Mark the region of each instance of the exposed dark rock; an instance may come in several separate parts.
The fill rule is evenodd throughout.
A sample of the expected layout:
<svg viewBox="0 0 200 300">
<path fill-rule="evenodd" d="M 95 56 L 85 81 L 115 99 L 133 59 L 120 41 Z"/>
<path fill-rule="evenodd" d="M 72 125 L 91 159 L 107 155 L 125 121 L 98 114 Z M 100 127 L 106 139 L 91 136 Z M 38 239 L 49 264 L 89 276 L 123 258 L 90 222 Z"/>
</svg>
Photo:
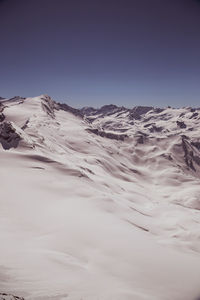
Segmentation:
<svg viewBox="0 0 200 300">
<path fill-rule="evenodd" d="M 23 130 L 25 130 L 28 126 L 29 122 L 29 118 L 28 120 L 26 120 L 25 124 L 20 128 Z"/>
<path fill-rule="evenodd" d="M 5 119 L 5 115 L 2 113 L 0 113 L 0 122 L 3 122 Z"/>
<path fill-rule="evenodd" d="M 149 124 L 145 124 L 144 127 L 145 128 L 149 127 L 155 124 L 156 123 L 147 123 Z"/>
<path fill-rule="evenodd" d="M 182 145 L 184 152 L 184 156 L 186 165 L 191 169 L 194 171 L 196 171 L 196 170 L 193 164 L 193 152 L 189 146 L 189 145 L 185 139 L 183 137 L 182 140 Z"/>
<path fill-rule="evenodd" d="M 162 132 L 163 128 L 164 127 L 158 127 L 154 125 L 150 128 L 149 127 L 149 131 L 153 133 L 154 132 Z"/>
<path fill-rule="evenodd" d="M 160 113 L 164 111 L 164 109 L 162 108 L 154 108 L 154 112 L 156 113 Z"/>
<path fill-rule="evenodd" d="M 143 119 L 143 121 L 144 123 L 148 122 L 153 119 L 155 119 L 155 117 L 153 116 L 151 116 L 145 119 Z"/>
<path fill-rule="evenodd" d="M 153 107 L 138 106 L 134 107 L 134 108 L 130 110 L 130 113 L 129 117 L 132 121 L 132 119 L 139 120 L 141 119 L 141 116 L 145 114 L 149 111 L 153 109 Z"/>
<path fill-rule="evenodd" d="M 187 127 L 185 123 L 182 121 L 178 121 L 176 122 L 179 127 L 182 128 L 182 129 Z"/>
<path fill-rule="evenodd" d="M 170 161 L 173 161 L 173 159 L 171 155 L 172 154 L 167 154 L 163 153 L 165 154 L 161 154 L 161 156 Z"/>
<path fill-rule="evenodd" d="M 194 160 L 196 164 L 200 166 L 200 157 L 196 155 L 193 155 L 193 160 Z"/>
<path fill-rule="evenodd" d="M 135 124 L 134 121 L 132 121 L 130 122 L 128 123 L 133 126 Z"/>
<path fill-rule="evenodd" d="M 19 102 L 23 103 L 23 102 L 26 98 L 18 96 L 15 96 L 11 98 L 10 97 L 9 102 L 21 101 Z"/>
<path fill-rule="evenodd" d="M 4 122 L 0 124 L 0 142 L 5 150 L 7 150 L 13 147 L 15 148 L 18 146 L 19 142 L 21 139 L 20 135 L 17 133 L 15 129 L 10 122 Z"/>
<path fill-rule="evenodd" d="M 118 117 L 125 112 L 129 112 L 129 119 L 132 120 L 137 120 L 141 119 L 141 116 L 145 114 L 149 111 L 153 109 L 153 107 L 137 106 L 131 109 L 128 109 L 122 106 L 123 107 L 119 107 L 115 105 L 111 104 L 109 105 L 105 105 L 98 109 L 95 109 L 91 107 L 85 107 L 80 110 L 80 112 L 84 115 L 89 116 L 102 115 L 102 117 L 111 115 L 115 113 L 118 113 Z"/>
<path fill-rule="evenodd" d="M 4 108 L 4 106 L 0 101 L 0 113 L 3 112 Z"/>
<path fill-rule="evenodd" d="M 196 112 L 194 113 L 193 113 L 191 117 L 188 119 L 196 118 L 200 115 Z"/>
<path fill-rule="evenodd" d="M 126 111 L 128 110 L 122 106 L 123 107 L 119 107 L 115 105 L 111 104 L 108 105 L 105 105 L 100 108 L 94 109 L 96 108 L 89 107 L 85 107 L 80 110 L 80 111 L 83 115 L 90 116 L 100 115 L 105 116 L 107 115 L 108 116 L 113 114 L 114 113 Z"/>
<path fill-rule="evenodd" d="M 160 115 L 160 119 L 164 121 L 166 121 L 170 120 L 171 117 L 168 113 L 164 113 Z"/>
<path fill-rule="evenodd" d="M 98 113 L 106 114 L 112 112 L 114 111 L 112 110 L 115 110 L 119 108 L 118 106 L 111 104 L 107 105 L 105 105 L 101 107 L 98 111 Z"/>
<path fill-rule="evenodd" d="M 102 137 L 105 137 L 111 139 L 119 140 L 124 141 L 126 137 L 127 139 L 128 135 L 124 134 L 116 134 L 109 132 L 102 131 L 97 129 L 89 128 L 87 128 L 87 131 L 93 133 Z"/>
<path fill-rule="evenodd" d="M 120 132 L 127 132 L 128 130 L 128 128 L 115 128 L 117 129 L 112 129 L 117 131 Z"/>
<path fill-rule="evenodd" d="M 137 143 L 142 144 L 144 144 L 147 139 L 148 135 L 147 134 L 140 131 L 138 131 L 136 136 L 137 140 Z"/>
<path fill-rule="evenodd" d="M 200 166 L 200 153 L 197 149 L 193 148 L 192 144 L 190 144 L 190 142 L 183 137 L 182 138 L 182 146 L 184 151 L 184 155 L 185 161 L 188 167 L 192 169 L 194 171 L 196 171 L 196 169 L 194 165 L 195 162 L 196 164 L 196 165 Z"/>
<path fill-rule="evenodd" d="M 95 121 L 97 119 L 93 117 L 87 117 L 86 119 L 88 123 L 91 123 Z"/>
<path fill-rule="evenodd" d="M 73 108 L 70 106 L 64 103 L 57 103 L 57 109 L 60 109 L 71 113 L 75 115 L 75 116 L 79 116 L 79 117 L 83 118 L 83 112 L 82 114 L 81 110 Z"/>
<path fill-rule="evenodd" d="M 143 174 L 139 171 L 135 169 L 131 168 L 128 169 L 135 174 L 141 175 Z"/>
<path fill-rule="evenodd" d="M 145 137 L 142 135 L 138 137 L 137 142 L 140 144 L 144 144 Z"/>
<path fill-rule="evenodd" d="M 121 116 L 125 111 L 124 110 L 120 112 L 115 116 L 117 117 Z"/>
<path fill-rule="evenodd" d="M 83 115 L 87 115 L 86 116 L 94 114 L 96 111 L 96 109 L 92 107 L 84 107 L 80 109 L 80 113 Z"/>
<path fill-rule="evenodd" d="M 9 294 L 4 293 L 0 293 L 0 300 L 26 300 L 22 297 L 16 296 Z"/>
<path fill-rule="evenodd" d="M 192 140 L 191 145 L 195 147 L 200 151 L 200 142 L 196 142 L 193 141 Z"/>
<path fill-rule="evenodd" d="M 9 99 L 10 101 L 14 100 L 18 100 L 23 99 L 23 100 L 27 98 L 19 96 L 15 96 Z"/>
<path fill-rule="evenodd" d="M 181 135 L 182 139 L 190 140 L 189 139 L 189 137 L 185 135 Z"/>
<path fill-rule="evenodd" d="M 54 110 L 56 105 L 55 101 L 52 100 L 51 97 L 47 96 L 49 95 L 45 95 L 41 98 L 42 100 L 42 107 L 45 112 L 46 110 L 46 112 L 50 117 L 55 118 L 55 115 Z"/>
<path fill-rule="evenodd" d="M 142 135 L 146 137 L 148 137 L 148 133 L 147 135 L 146 133 L 141 131 L 137 131 L 137 132 L 138 135 Z"/>
</svg>

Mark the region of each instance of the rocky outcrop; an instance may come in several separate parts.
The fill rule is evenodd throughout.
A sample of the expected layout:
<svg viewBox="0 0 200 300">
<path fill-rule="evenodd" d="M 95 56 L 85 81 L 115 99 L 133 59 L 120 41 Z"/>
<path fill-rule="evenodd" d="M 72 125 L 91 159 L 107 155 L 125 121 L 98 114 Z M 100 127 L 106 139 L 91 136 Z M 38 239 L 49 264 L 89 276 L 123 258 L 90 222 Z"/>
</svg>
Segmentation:
<svg viewBox="0 0 200 300">
<path fill-rule="evenodd" d="M 16 130 L 14 127 L 11 122 L 4 122 L 0 124 L 0 142 L 5 150 L 7 150 L 14 147 L 15 148 L 18 146 L 19 142 L 21 139 L 21 137 L 19 133 L 18 134 Z"/>
<path fill-rule="evenodd" d="M 59 109 L 69 112 L 75 115 L 76 116 L 83 118 L 83 112 L 82 114 L 81 110 L 73 108 L 70 106 L 64 103 L 57 103 L 57 104 L 56 108 Z"/>
<path fill-rule="evenodd" d="M 196 112 L 194 113 L 193 113 L 191 117 L 188 119 L 192 119 L 195 118 L 195 119 L 200 115 Z"/>
<path fill-rule="evenodd" d="M 163 128 L 164 127 L 158 126 L 160 127 L 153 125 L 149 128 L 149 131 L 153 133 L 154 132 L 162 132 Z"/>
<path fill-rule="evenodd" d="M 199 166 L 200 166 L 200 152 L 192 146 L 192 145 L 187 139 L 184 135 L 182 138 L 182 145 L 184 152 L 184 158 L 187 166 L 194 171 L 196 171 L 196 167 Z M 193 143 L 194 145 L 194 142 Z"/>
<path fill-rule="evenodd" d="M 93 115 L 96 111 L 96 109 L 92 107 L 82 107 L 84 108 L 80 109 L 81 114 L 86 116 L 91 115 Z"/>
<path fill-rule="evenodd" d="M 0 112 L 2 112 L 4 108 L 4 106 L 0 101 Z"/>
<path fill-rule="evenodd" d="M 177 126 L 178 126 L 182 129 L 187 127 L 185 123 L 182 121 L 177 121 L 176 124 L 177 122 Z"/>
<path fill-rule="evenodd" d="M 45 95 L 41 97 L 42 103 L 42 107 L 43 109 L 47 114 L 48 115 L 52 118 L 55 118 L 55 114 L 54 112 L 55 106 L 55 102 L 47 95 Z"/>
<path fill-rule="evenodd" d="M 143 144 L 147 141 L 148 137 L 148 135 L 140 131 L 136 133 L 135 137 L 138 144 Z"/>
<path fill-rule="evenodd" d="M 18 96 L 15 96 L 9 99 L 4 99 L 3 103 L 5 103 L 5 106 L 8 102 L 11 103 L 16 103 L 20 104 L 23 103 L 26 98 Z"/>
<path fill-rule="evenodd" d="M 5 119 L 5 115 L 2 113 L 0 113 L 0 122 L 3 122 Z"/>
<path fill-rule="evenodd" d="M 116 105 L 110 104 L 109 105 L 105 105 L 100 108 L 96 109 L 91 107 L 85 107 L 80 110 L 81 113 L 86 116 L 94 116 L 99 115 L 103 117 L 103 116 L 107 116 L 111 115 L 115 113 L 119 113 L 124 111 L 128 111 L 129 110 L 122 106 L 120 107 Z"/>
<path fill-rule="evenodd" d="M 90 128 L 87 128 L 87 131 L 95 134 L 99 136 L 104 137 L 111 139 L 123 141 L 129 136 L 125 134 L 115 134 L 110 132 L 106 132 L 102 130 Z"/>
<path fill-rule="evenodd" d="M 200 142 L 198 141 L 193 141 L 192 140 L 191 145 L 195 147 L 200 151 Z"/>
<path fill-rule="evenodd" d="M 100 108 L 98 112 L 99 113 L 104 115 L 108 115 L 107 116 L 112 114 L 115 113 L 119 112 L 125 109 L 124 107 L 119 107 L 115 105 L 111 104 L 109 105 L 105 105 Z"/>
<path fill-rule="evenodd" d="M 3 122 L 5 118 L 5 115 L 3 114 L 4 106 L 0 101 L 0 122 Z"/>
<path fill-rule="evenodd" d="M 130 111 L 129 119 L 130 119 L 133 120 L 131 119 L 140 120 L 142 116 L 143 115 L 145 114 L 154 108 L 152 107 L 141 106 L 137 106 L 132 109 Z"/>
<path fill-rule="evenodd" d="M 11 98 L 10 97 L 9 101 L 13 101 L 24 100 L 27 98 L 19 96 L 15 96 Z"/>
<path fill-rule="evenodd" d="M 16 296 L 9 294 L 4 293 L 0 293 L 0 300 L 26 300 L 22 297 Z"/>
</svg>

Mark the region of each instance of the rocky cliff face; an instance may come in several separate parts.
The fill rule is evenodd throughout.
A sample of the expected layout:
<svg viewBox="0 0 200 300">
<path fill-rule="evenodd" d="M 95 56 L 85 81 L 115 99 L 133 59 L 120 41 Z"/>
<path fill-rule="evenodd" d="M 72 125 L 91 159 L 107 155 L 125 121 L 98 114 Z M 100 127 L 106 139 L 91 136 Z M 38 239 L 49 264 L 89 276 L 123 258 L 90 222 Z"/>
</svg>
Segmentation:
<svg viewBox="0 0 200 300">
<path fill-rule="evenodd" d="M 14 126 L 11 122 L 6 122 L 0 123 L 0 142 L 5 150 L 7 150 L 11 148 L 16 148 L 18 145 L 21 138 L 20 134 L 19 134 Z"/>
</svg>

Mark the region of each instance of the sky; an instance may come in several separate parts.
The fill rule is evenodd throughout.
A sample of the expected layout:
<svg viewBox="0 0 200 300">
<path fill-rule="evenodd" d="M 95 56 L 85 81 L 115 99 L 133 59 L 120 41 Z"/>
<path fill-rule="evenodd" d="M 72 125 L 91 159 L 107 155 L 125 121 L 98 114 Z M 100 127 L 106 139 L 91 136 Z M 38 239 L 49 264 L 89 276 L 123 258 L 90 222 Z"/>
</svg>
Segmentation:
<svg viewBox="0 0 200 300">
<path fill-rule="evenodd" d="M 136 105 L 171 106 L 175 107 L 188 106 L 200 106 L 200 1 L 195 0 L 36 0 L 0 0 L 0 97 L 11 97 L 17 95 L 27 97 L 37 96 L 41 94 L 48 94 L 54 99 L 76 107 L 91 106 L 98 107 L 110 103 L 131 107 Z"/>
</svg>

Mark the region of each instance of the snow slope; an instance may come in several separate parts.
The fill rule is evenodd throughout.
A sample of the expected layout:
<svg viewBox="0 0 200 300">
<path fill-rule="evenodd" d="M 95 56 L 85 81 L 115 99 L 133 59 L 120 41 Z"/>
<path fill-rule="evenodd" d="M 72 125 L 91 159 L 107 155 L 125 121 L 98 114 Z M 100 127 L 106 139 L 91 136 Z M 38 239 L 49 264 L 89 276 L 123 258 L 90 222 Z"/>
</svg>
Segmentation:
<svg viewBox="0 0 200 300">
<path fill-rule="evenodd" d="M 200 162 L 199 111 L 190 108 L 174 109 L 170 108 L 160 109 L 139 107 L 128 109 L 111 105 L 98 109 L 85 108 L 79 111 L 65 105 L 56 103 L 49 96 L 43 95 L 35 98 L 16 98 L 0 101 L 0 113 L 4 115 L 0 124 L 0 170 L 1 186 L 0 211 L 0 292 L 20 296 L 27 299 L 108 300 L 195 300 L 200 296 L 200 184 Z"/>
</svg>

